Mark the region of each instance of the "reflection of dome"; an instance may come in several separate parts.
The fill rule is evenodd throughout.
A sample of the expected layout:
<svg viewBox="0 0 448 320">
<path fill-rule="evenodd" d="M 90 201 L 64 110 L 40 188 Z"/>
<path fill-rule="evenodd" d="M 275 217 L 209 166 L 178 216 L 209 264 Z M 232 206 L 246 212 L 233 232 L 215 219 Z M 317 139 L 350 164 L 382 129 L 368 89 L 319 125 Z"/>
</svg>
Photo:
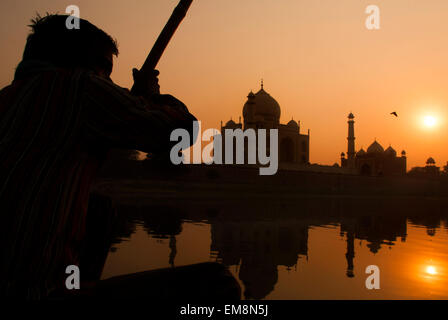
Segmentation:
<svg viewBox="0 0 448 320">
<path fill-rule="evenodd" d="M 296 121 L 292 120 L 288 122 L 287 126 L 291 128 L 292 129 L 298 130 L 299 128 L 299 127 Z"/>
<path fill-rule="evenodd" d="M 244 258 L 242 258 L 241 266 L 240 268 L 239 277 L 243 284 L 245 288 L 244 295 L 246 299 L 252 299 L 259 300 L 265 298 L 268 294 L 272 292 L 278 280 L 278 271 L 276 265 L 268 262 L 262 263 L 257 263 L 254 261 L 248 261 Z"/>
<path fill-rule="evenodd" d="M 243 116 L 245 117 L 249 116 L 249 109 L 252 105 L 254 115 L 259 115 L 265 117 L 272 117 L 279 120 L 281 114 L 280 107 L 277 101 L 268 94 L 262 87 L 256 94 L 249 93 L 247 101 L 243 108 Z"/>
<path fill-rule="evenodd" d="M 384 151 L 383 147 L 375 140 L 368 148 L 367 151 L 367 153 L 383 153 Z"/>
<path fill-rule="evenodd" d="M 353 113 L 350 112 L 348 116 L 349 119 L 354 119 L 354 117 Z"/>
<path fill-rule="evenodd" d="M 397 153 L 390 145 L 385 151 L 385 153 L 386 155 L 396 157 Z"/>
<path fill-rule="evenodd" d="M 362 156 L 366 154 L 366 153 L 363 149 L 362 147 L 356 154 L 358 156 Z"/>
</svg>

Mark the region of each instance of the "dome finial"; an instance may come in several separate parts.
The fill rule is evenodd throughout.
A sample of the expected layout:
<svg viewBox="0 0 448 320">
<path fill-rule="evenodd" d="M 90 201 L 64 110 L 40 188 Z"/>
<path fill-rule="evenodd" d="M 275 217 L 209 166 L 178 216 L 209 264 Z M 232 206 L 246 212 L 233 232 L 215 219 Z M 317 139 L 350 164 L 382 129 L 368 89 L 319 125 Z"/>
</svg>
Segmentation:
<svg viewBox="0 0 448 320">
<path fill-rule="evenodd" d="M 263 91 L 264 87 L 264 83 L 262 78 L 261 80 L 261 88 Z"/>
</svg>

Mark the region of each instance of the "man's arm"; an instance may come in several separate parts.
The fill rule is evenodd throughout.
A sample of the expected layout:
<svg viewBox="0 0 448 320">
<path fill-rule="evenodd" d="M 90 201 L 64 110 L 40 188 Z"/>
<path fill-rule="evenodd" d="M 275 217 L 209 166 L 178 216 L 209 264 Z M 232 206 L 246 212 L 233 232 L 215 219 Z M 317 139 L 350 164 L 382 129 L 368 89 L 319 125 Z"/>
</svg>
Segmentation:
<svg viewBox="0 0 448 320">
<path fill-rule="evenodd" d="M 131 95 L 129 91 L 118 86 L 112 82 L 96 76 L 89 73 L 82 92 L 83 116 L 83 128 L 85 136 L 90 141 L 112 148 L 135 149 L 147 152 L 162 152 L 171 149 L 170 135 L 172 131 L 178 128 L 186 129 L 193 138 L 193 123 L 196 119 L 182 102 L 169 95 L 154 95 L 148 99 Z"/>
</svg>

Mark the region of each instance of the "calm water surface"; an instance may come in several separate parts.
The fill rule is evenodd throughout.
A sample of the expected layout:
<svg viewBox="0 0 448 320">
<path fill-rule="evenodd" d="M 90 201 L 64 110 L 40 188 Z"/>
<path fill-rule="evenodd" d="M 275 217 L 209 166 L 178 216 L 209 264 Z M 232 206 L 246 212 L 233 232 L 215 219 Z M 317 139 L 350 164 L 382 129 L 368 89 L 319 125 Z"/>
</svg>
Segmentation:
<svg viewBox="0 0 448 320">
<path fill-rule="evenodd" d="M 242 287 L 245 299 L 448 299 L 448 221 L 445 206 L 437 201 L 384 200 L 372 202 L 368 200 L 353 201 L 349 199 L 324 201 L 320 199 L 296 206 L 259 207 L 253 210 L 224 208 L 213 210 L 209 208 L 190 206 L 186 209 L 166 208 L 153 208 L 139 209 L 137 214 L 127 207 L 121 218 L 126 226 L 118 230 L 102 274 L 103 279 L 118 275 L 173 266 L 179 266 L 209 261 L 216 261 L 227 265 Z M 366 275 L 365 270 L 368 265 L 378 265 L 381 273 L 380 290 L 367 290 L 365 286 Z"/>
</svg>

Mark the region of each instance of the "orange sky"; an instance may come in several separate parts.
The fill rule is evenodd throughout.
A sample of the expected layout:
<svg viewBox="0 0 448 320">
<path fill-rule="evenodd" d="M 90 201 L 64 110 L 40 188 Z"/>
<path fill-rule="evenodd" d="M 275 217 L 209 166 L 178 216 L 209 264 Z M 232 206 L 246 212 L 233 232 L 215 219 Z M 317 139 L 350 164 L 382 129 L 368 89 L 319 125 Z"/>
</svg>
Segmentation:
<svg viewBox="0 0 448 320">
<path fill-rule="evenodd" d="M 356 148 L 367 147 L 376 138 L 385 148 L 390 144 L 399 152 L 404 148 L 408 155 L 408 168 L 422 164 L 431 155 L 439 165 L 444 165 L 448 159 L 447 141 L 448 69 L 448 1 L 443 0 L 226 0 L 195 0 L 186 19 L 178 31 L 158 66 L 162 91 L 174 95 L 185 102 L 189 108 L 203 123 L 203 127 L 219 127 L 220 120 L 239 119 L 249 90 L 258 90 L 260 79 L 264 79 L 266 90 L 279 102 L 282 109 L 281 123 L 293 118 L 302 122 L 302 132 L 311 129 L 310 162 L 332 164 L 339 160 L 340 151 L 346 151 L 347 124 L 346 117 L 351 110 L 355 115 Z M 81 17 L 90 20 L 118 40 L 120 52 L 112 77 L 117 84 L 127 87 L 131 86 L 131 68 L 140 66 L 176 4 L 178 0 L 97 0 L 93 1 L 81 0 L 67 2 L 52 0 L 2 0 L 0 4 L 1 88 L 11 82 L 15 66 L 20 60 L 28 30 L 26 26 L 35 12 L 65 12 L 65 7 L 72 4 L 80 6 Z M 379 5 L 381 12 L 381 30 L 368 31 L 364 26 L 366 6 L 371 4 Z M 430 130 L 422 126 L 423 118 L 427 113 L 437 117 L 438 125 Z M 390 111 L 398 111 L 399 118 L 390 117 Z"/>
</svg>

